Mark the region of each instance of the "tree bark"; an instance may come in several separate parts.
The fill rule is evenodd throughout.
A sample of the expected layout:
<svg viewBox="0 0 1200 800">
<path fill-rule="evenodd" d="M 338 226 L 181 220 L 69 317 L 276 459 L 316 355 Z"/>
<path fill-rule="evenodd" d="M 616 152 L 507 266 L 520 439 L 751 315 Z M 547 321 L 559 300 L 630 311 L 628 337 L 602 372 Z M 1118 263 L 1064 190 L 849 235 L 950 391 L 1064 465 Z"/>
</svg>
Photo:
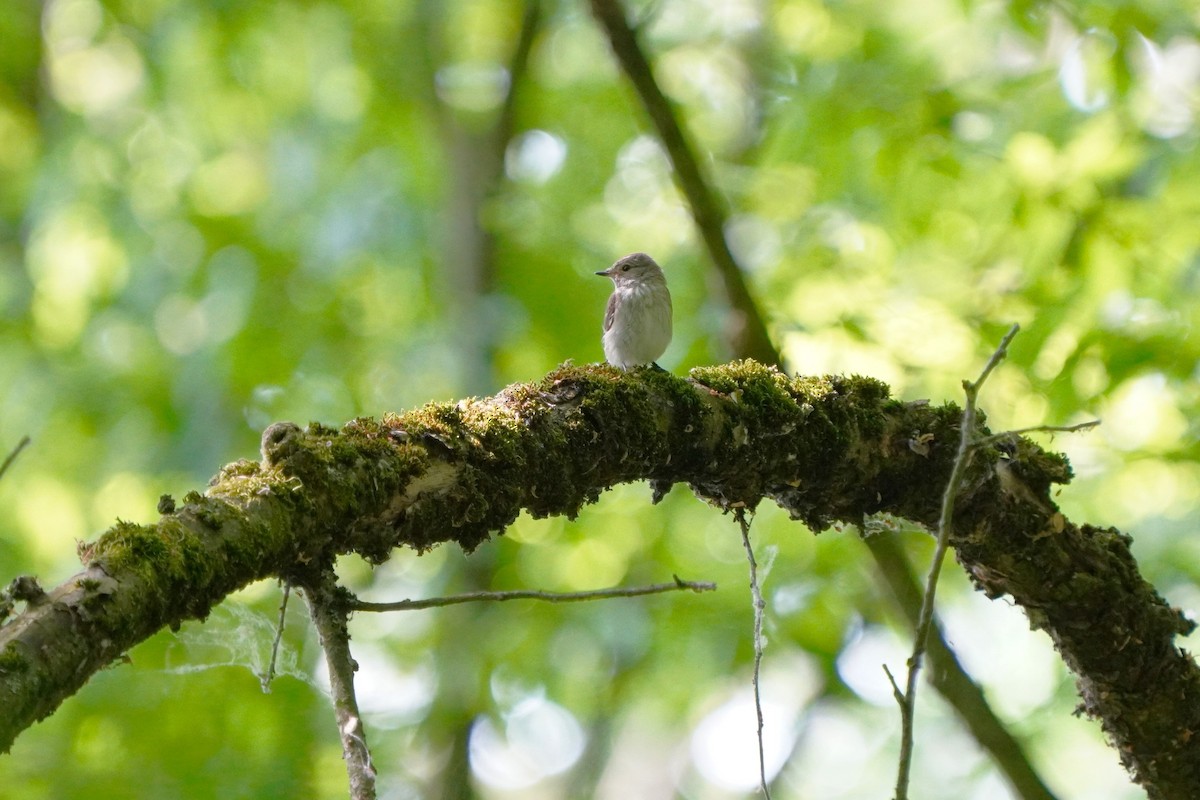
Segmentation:
<svg viewBox="0 0 1200 800">
<path fill-rule="evenodd" d="M 862 377 L 791 378 L 751 360 L 693 370 L 686 379 L 648 367 L 625 373 L 607 366 L 562 366 L 536 383 L 511 385 L 495 397 L 432 405 L 402 414 L 352 420 L 340 430 L 278 422 L 263 434 L 262 462 L 239 461 L 222 468 L 203 495 L 192 492 L 151 526 L 120 522 L 81 552 L 86 569 L 46 595 L 21 584 L 25 609 L 0 628 L 0 749 L 6 751 L 20 731 L 49 714 L 98 670 L 164 626 L 199 617 L 240 586 L 272 575 L 310 586 L 338 554 L 353 552 L 380 563 L 399 545 L 423 550 L 450 540 L 471 551 L 526 510 L 535 516 L 574 515 L 614 484 L 648 478 L 658 497 L 674 482 L 687 483 L 697 495 L 722 509 L 751 508 L 768 498 L 816 531 L 884 512 L 933 526 L 958 439 L 959 408 L 893 400 L 884 384 Z M 1112 529 L 1073 524 L 1056 511 L 1049 488 L 1071 478 L 1066 460 L 1016 436 L 974 455 L 956 510 L 953 543 L 959 563 L 990 598 L 1008 594 L 1053 641 L 1077 680 L 1084 710 L 1098 718 L 1127 766 L 1151 798 L 1200 798 L 1200 752 L 1191 738 L 1200 727 L 1200 669 L 1173 641 L 1193 626 L 1139 575 L 1126 535 Z"/>
</svg>

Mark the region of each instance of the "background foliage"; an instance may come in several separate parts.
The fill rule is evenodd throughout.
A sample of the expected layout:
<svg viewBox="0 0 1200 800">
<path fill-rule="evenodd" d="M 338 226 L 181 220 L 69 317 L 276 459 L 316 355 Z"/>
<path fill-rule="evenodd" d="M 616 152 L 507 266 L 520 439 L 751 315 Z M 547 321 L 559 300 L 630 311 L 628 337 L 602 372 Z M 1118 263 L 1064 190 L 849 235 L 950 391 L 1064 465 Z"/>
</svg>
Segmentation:
<svg viewBox="0 0 1200 800">
<path fill-rule="evenodd" d="M 477 393 L 538 376 L 562 360 L 601 359 L 598 326 L 608 284 L 590 274 L 630 250 L 648 250 L 666 266 L 676 302 L 676 339 L 661 364 L 674 371 L 727 359 L 725 308 L 662 154 L 582 2 L 546 0 L 521 56 L 526 7 L 517 0 L 230 2 L 138 0 L 17 0 L 0 13 L 0 444 L 35 440 L 0 485 L 0 578 L 33 571 L 50 585 L 75 572 L 74 547 L 117 519 L 151 520 L 157 496 L 200 486 L 223 462 L 256 455 L 260 430 L 277 418 L 330 423 Z M 1130 530 L 1146 575 L 1185 610 L 1200 605 L 1194 511 L 1200 486 L 1195 425 L 1198 309 L 1197 10 L 1185 2 L 1060 4 L 883 0 L 665 0 L 631 4 L 663 86 L 679 106 L 734 214 L 728 231 L 794 371 L 873 374 L 906 398 L 954 399 L 1012 320 L 1025 328 L 982 400 L 994 428 L 1104 418 L 1100 432 L 1063 441 L 1080 477 L 1060 498 L 1069 517 Z M 448 549 L 398 556 L 380 569 L 344 563 L 346 582 L 370 600 L 519 586 L 561 591 L 683 578 L 718 581 L 721 592 L 569 606 L 503 604 L 354 619 L 352 631 L 384 797 L 737 797 L 751 794 L 757 771 L 748 698 L 751 622 L 744 559 L 734 524 L 678 489 L 654 509 L 645 486 L 619 487 L 575 521 L 526 519 L 470 557 Z M 285 675 L 264 695 L 258 685 L 280 591 L 258 584 L 199 624 L 148 641 L 22 738 L 0 765 L 0 797 L 344 797 L 344 777 L 313 636 L 297 611 L 285 636 Z M 814 536 L 764 508 L 753 533 L 768 562 L 767 741 L 781 797 L 886 797 L 893 778 L 898 718 L 880 663 L 902 668 L 907 641 L 854 530 Z M 941 597 L 949 636 L 1062 798 L 1136 797 L 1092 723 L 1072 718 L 1073 686 L 1050 648 L 1013 609 L 976 597 L 955 573 Z M 925 798 L 1004 798 L 1008 790 L 930 691 L 922 695 L 914 787 Z M 900 532 L 923 564 L 926 536 Z"/>
</svg>

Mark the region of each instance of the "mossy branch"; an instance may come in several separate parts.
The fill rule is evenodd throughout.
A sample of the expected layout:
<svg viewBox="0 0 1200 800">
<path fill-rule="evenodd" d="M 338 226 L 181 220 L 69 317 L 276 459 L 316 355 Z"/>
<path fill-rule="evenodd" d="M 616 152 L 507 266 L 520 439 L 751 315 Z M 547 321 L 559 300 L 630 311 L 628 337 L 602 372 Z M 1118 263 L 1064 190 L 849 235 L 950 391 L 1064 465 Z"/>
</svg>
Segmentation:
<svg viewBox="0 0 1200 800">
<path fill-rule="evenodd" d="M 120 522 L 81 552 L 86 569 L 45 595 L 25 593 L 25 608 L 0 629 L 0 749 L 7 750 L 19 732 L 50 713 L 94 673 L 164 626 L 203 616 L 228 594 L 253 581 L 274 576 L 313 586 L 338 554 L 353 552 L 380 563 L 399 545 L 422 550 L 453 540 L 469 551 L 511 523 L 519 513 L 573 516 L 613 484 L 642 479 L 652 480 L 657 495 L 678 481 L 721 509 L 750 508 L 768 498 L 817 531 L 883 511 L 934 527 L 959 436 L 959 408 L 893 400 L 882 383 L 862 377 L 791 378 L 751 361 L 692 370 L 688 379 L 647 368 L 627 373 L 605 366 L 563 366 L 534 383 L 512 385 L 494 397 L 427 406 L 407 413 L 348 422 L 341 430 L 279 423 L 264 432 L 262 462 L 239 461 L 222 468 L 203 495 L 194 492 L 150 526 Z M 977 452 L 965 476 L 951 541 L 961 564 L 989 597 L 1008 595 L 1025 608 L 1034 627 L 1046 630 L 1077 677 L 1084 709 L 1100 719 L 1124 760 L 1153 797 L 1200 796 L 1200 755 L 1190 737 L 1200 728 L 1200 670 L 1173 640 L 1193 627 L 1141 578 L 1122 532 L 1072 524 L 1054 509 L 1049 488 L 1071 477 L 1065 460 L 1021 438 Z"/>
</svg>

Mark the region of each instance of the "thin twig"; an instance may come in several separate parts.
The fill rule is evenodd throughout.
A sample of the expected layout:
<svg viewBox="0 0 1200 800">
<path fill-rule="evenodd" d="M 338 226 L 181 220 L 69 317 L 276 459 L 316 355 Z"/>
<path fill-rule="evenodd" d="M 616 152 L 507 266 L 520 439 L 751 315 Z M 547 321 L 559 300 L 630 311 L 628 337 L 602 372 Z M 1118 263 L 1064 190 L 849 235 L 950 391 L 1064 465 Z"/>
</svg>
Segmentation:
<svg viewBox="0 0 1200 800">
<path fill-rule="evenodd" d="M 18 443 L 0 466 L 0 478 L 2 478 L 6 471 L 23 449 L 29 445 L 31 441 L 30 437 L 26 434 Z"/>
<path fill-rule="evenodd" d="M 750 524 L 746 517 L 744 507 L 736 510 L 735 518 L 740 526 L 742 541 L 748 558 L 750 583 L 754 614 L 754 631 L 753 635 L 754 653 L 753 678 L 754 701 L 757 718 L 757 735 L 761 789 L 766 800 L 771 797 L 766 776 L 763 734 L 764 722 L 761 700 L 760 672 L 763 650 L 763 622 L 765 606 L 757 576 L 757 564 L 749 537 Z"/>
<path fill-rule="evenodd" d="M 1045 425 L 1009 430 L 977 439 L 971 444 L 975 450 L 995 442 L 1032 433 L 1072 433 L 1090 430 L 1100 425 L 1102 421 L 1098 419 L 1067 426 L 1055 426 Z"/>
<path fill-rule="evenodd" d="M 328 667 L 331 693 L 349 781 L 351 800 L 376 800 L 376 773 L 366 740 L 366 733 L 357 703 L 353 679 L 357 665 L 351 655 L 344 600 L 339 594 L 333 573 L 329 571 L 323 575 L 319 587 L 304 586 L 304 591 L 309 607 L 311 617 L 318 632 Z"/>
<path fill-rule="evenodd" d="M 899 686 L 888 665 L 885 662 L 882 667 L 886 675 L 893 690 L 893 696 L 901 706 L 903 711 L 905 705 L 905 697 L 903 691 Z"/>
<path fill-rule="evenodd" d="M 926 641 L 927 679 L 956 712 L 962 722 L 981 747 L 985 749 L 1008 781 L 1017 799 L 1024 800 L 1056 800 L 1055 796 L 1031 765 L 1024 746 L 991 709 L 983 691 L 962 668 L 941 631 L 935 616 Z M 915 632 L 922 602 L 922 591 L 898 537 L 886 535 L 871 535 L 863 538 L 910 628 Z M 903 709 L 903 694 L 885 663 L 883 667 L 892 686 L 894 696 Z"/>
<path fill-rule="evenodd" d="M 270 685 L 276 675 L 277 658 L 285 625 L 286 611 L 292 585 L 285 583 L 278 617 L 276 634 L 273 642 L 269 664 L 267 670 L 260 678 L 263 693 L 270 693 Z"/>
<path fill-rule="evenodd" d="M 385 603 L 370 602 L 354 599 L 346 603 L 346 608 L 353 611 L 380 612 L 415 610 L 481 601 L 494 602 L 528 599 L 557 603 L 587 601 L 610 598 L 640 596 L 682 590 L 690 590 L 696 592 L 712 591 L 717 588 L 715 583 L 686 581 L 676 578 L 673 583 L 654 584 L 639 587 L 613 588 L 574 592 L 558 593 L 535 590 L 480 591 L 420 600 L 404 600 Z"/>
<path fill-rule="evenodd" d="M 907 685 L 901 699 L 902 735 L 896 787 L 895 800 L 906 800 L 913 746 L 913 725 L 917 680 L 930 628 L 932 624 L 937 582 L 948 547 L 953 521 L 953 511 L 973 448 L 976 419 L 976 401 L 979 390 L 991 373 L 1006 356 L 1008 346 L 1019 330 L 1019 325 L 1014 324 L 1003 338 L 975 382 L 963 381 L 965 399 L 962 417 L 959 447 L 943 494 L 935 549 L 926 583 L 923 600 L 914 638 L 913 652 L 908 662 Z"/>
</svg>

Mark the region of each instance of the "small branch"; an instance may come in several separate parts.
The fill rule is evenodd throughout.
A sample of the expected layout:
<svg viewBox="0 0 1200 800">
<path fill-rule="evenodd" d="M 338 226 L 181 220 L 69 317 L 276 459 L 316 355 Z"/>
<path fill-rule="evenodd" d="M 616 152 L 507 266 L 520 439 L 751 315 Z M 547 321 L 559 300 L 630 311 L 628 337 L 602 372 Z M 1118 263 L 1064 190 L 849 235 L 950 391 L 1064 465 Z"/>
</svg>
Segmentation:
<svg viewBox="0 0 1200 800">
<path fill-rule="evenodd" d="M 260 678 L 263 693 L 270 693 L 270 685 L 276 675 L 276 667 L 278 654 L 285 625 L 286 613 L 292 584 L 284 583 L 281 604 L 279 608 L 279 614 L 276 633 L 273 643 L 268 668 Z"/>
<path fill-rule="evenodd" d="M 893 696 L 897 701 L 901 708 L 902 715 L 907 711 L 907 706 L 905 702 L 905 697 L 896 680 L 886 663 L 883 663 L 882 667 L 886 675 L 893 690 Z"/>
<path fill-rule="evenodd" d="M 956 712 L 962 722 L 1008 780 L 1016 798 L 1023 800 L 1057 800 L 1031 764 L 1024 745 L 995 714 L 984 692 L 964 670 L 944 636 L 935 617 L 926 640 L 926 655 L 930 669 L 926 674 L 930 682 Z M 915 633 L 922 603 L 922 591 L 897 536 L 871 535 L 863 538 L 906 621 Z M 887 665 L 883 665 L 903 714 L 906 709 L 901 692 Z"/>
<path fill-rule="evenodd" d="M 754 650 L 753 685 L 757 722 L 757 734 L 761 789 L 766 800 L 771 797 L 766 776 L 763 734 L 764 723 L 761 700 L 760 670 L 764 643 L 762 630 L 765 605 L 757 577 L 757 564 L 749 537 L 750 524 L 747 520 L 744 508 L 738 508 L 735 517 L 740 527 L 743 544 L 747 555 L 754 615 L 754 632 L 753 636 Z"/>
<path fill-rule="evenodd" d="M 509 63 L 509 86 L 493 130 L 494 144 L 496 151 L 494 155 L 497 165 L 503 165 L 504 152 L 513 135 L 516 126 L 517 90 L 525 81 L 534 44 L 541 27 L 542 15 L 542 0 L 527 0 L 522 17 L 520 32 Z M 493 180 L 499 179 L 496 175 Z"/>
<path fill-rule="evenodd" d="M 357 665 L 350 653 L 345 602 L 334 582 L 335 578 L 331 570 L 323 574 L 320 587 L 304 587 L 311 617 L 318 632 L 328 665 L 331 693 L 349 781 L 351 800 L 372 800 L 376 798 L 375 773 L 366 739 L 365 730 L 357 704 L 353 680 Z"/>
<path fill-rule="evenodd" d="M 28 435 L 22 437 L 18 443 L 0 466 L 0 479 L 5 473 L 18 456 L 32 441 Z"/>
<path fill-rule="evenodd" d="M 973 448 L 976 419 L 976 401 L 979 390 L 991 373 L 1007 354 L 1007 348 L 1019 330 L 1019 325 L 1014 324 L 1005 335 L 975 382 L 963 381 L 965 401 L 961 419 L 959 447 L 943 494 L 935 549 L 926 583 L 924 595 L 914 639 L 913 651 L 908 662 L 908 676 L 902 704 L 902 737 L 895 796 L 895 800 L 906 800 L 913 743 L 913 725 L 917 680 L 932 622 L 937 583 L 949 543 L 953 522 L 953 511 Z"/>
<path fill-rule="evenodd" d="M 376 603 L 353 599 L 345 604 L 345 608 L 352 611 L 381 612 L 416 610 L 480 601 L 497 602 L 512 600 L 529 599 L 555 603 L 577 602 L 620 597 L 633 597 L 682 590 L 690 590 L 697 593 L 716 590 L 716 583 L 684 581 L 676 577 L 673 583 L 654 584 L 640 587 L 617 588 L 561 593 L 533 590 L 481 591 L 421 600 L 404 600 L 386 603 Z"/>
<path fill-rule="evenodd" d="M 1021 327 L 1015 322 L 1005 335 L 974 383 L 964 382 L 964 387 L 969 401 L 974 401 L 977 396 L 978 390 L 1003 359 L 1007 357 L 1008 346 Z M 964 419 L 969 409 L 964 408 Z M 972 417 L 975 409 L 971 408 Z"/>
<path fill-rule="evenodd" d="M 1068 426 L 1054 426 L 1044 425 L 1010 430 L 977 439 L 971 444 L 974 449 L 986 446 L 992 443 L 1031 433 L 1072 433 L 1090 430 L 1100 425 L 1101 421 L 1097 419 Z"/>
</svg>

